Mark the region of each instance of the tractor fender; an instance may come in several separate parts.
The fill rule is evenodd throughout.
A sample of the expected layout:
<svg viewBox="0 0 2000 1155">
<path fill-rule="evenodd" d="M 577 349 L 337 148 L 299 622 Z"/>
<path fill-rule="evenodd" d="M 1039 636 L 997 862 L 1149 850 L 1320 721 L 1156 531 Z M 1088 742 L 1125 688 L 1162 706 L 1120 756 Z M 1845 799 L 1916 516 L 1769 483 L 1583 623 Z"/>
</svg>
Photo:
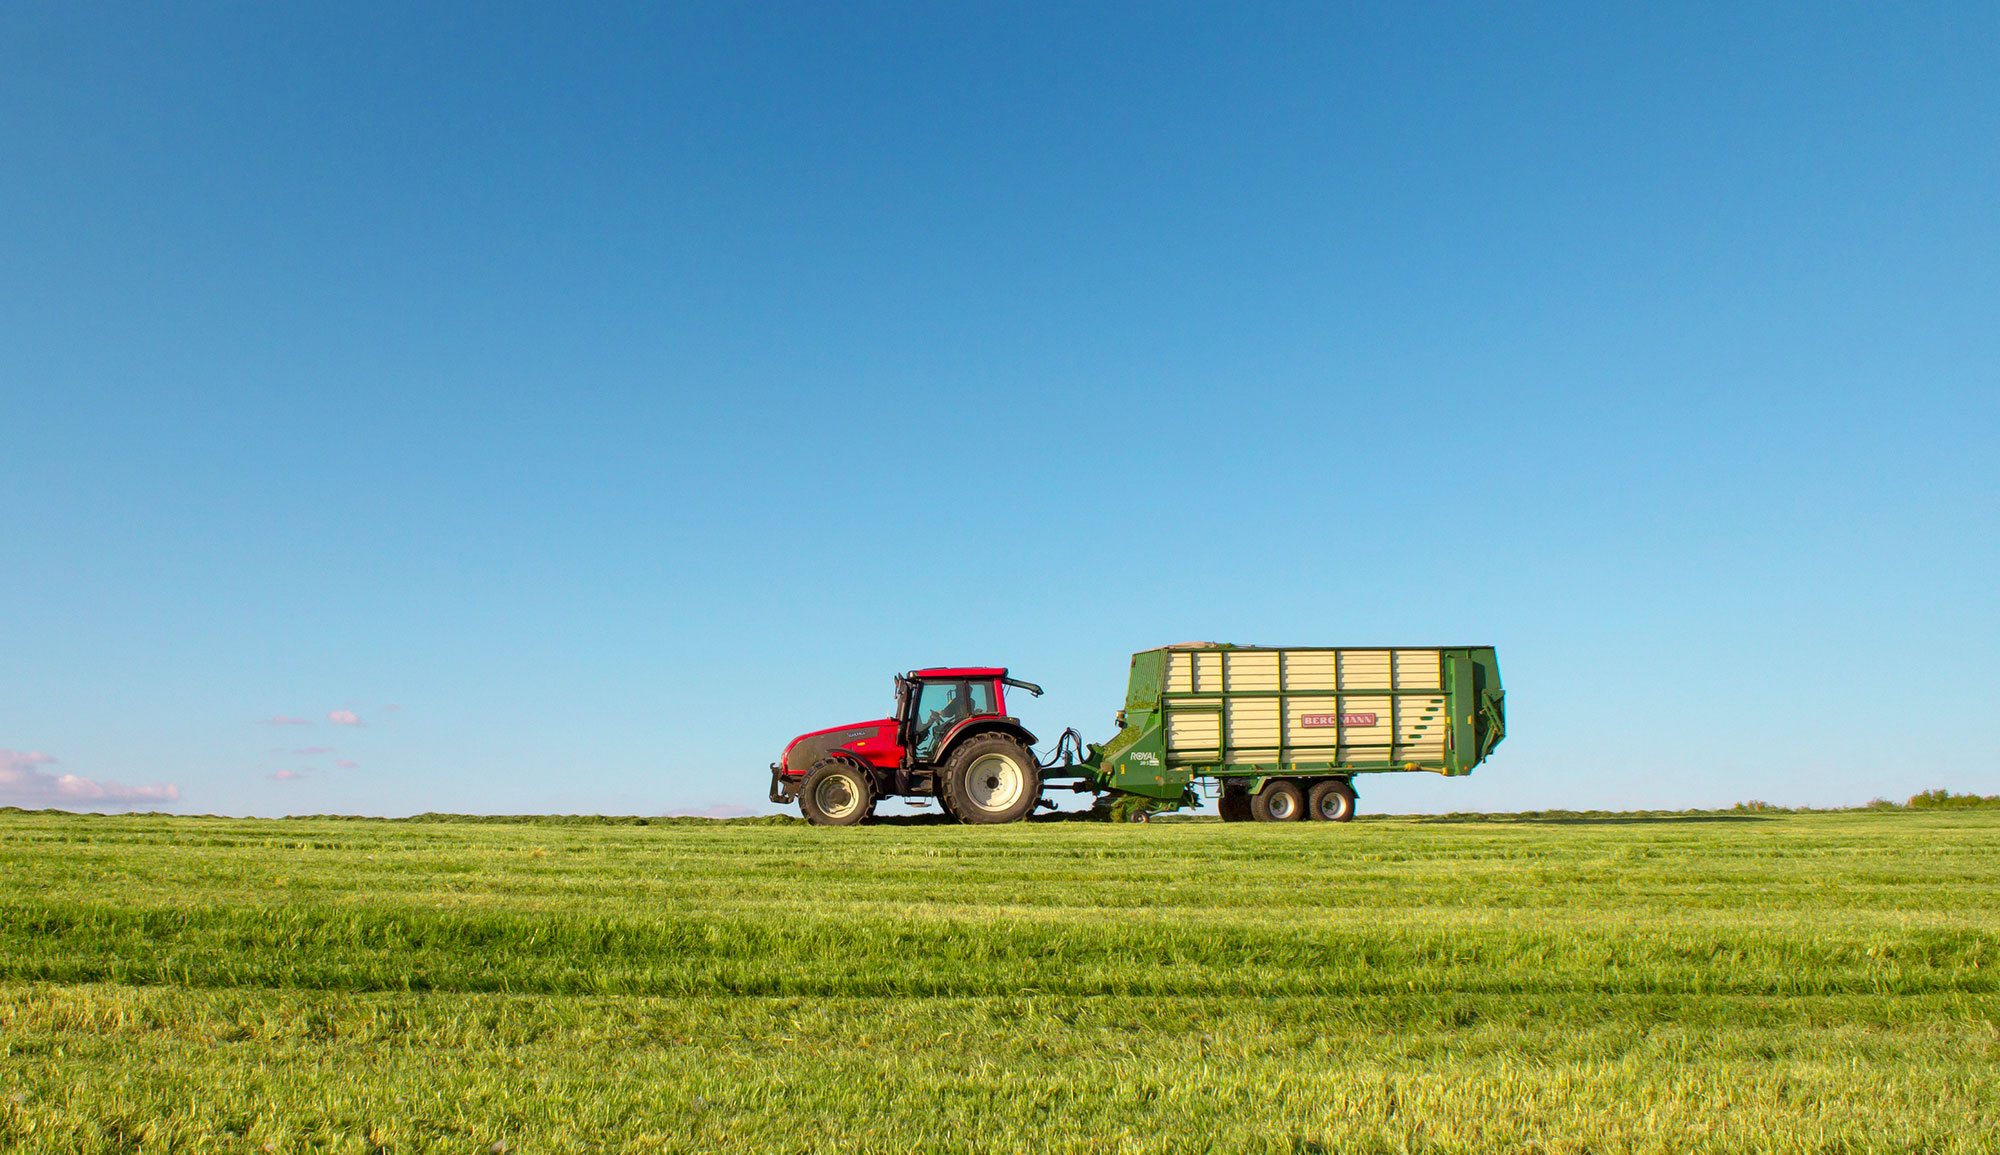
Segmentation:
<svg viewBox="0 0 2000 1155">
<path fill-rule="evenodd" d="M 970 738 L 981 734 L 1002 733 L 1013 737 L 1027 748 L 1033 758 L 1037 738 L 1015 718 L 987 715 L 970 718 L 960 722 L 939 743 L 932 760 L 939 764 L 947 762 L 958 745 Z"/>
</svg>

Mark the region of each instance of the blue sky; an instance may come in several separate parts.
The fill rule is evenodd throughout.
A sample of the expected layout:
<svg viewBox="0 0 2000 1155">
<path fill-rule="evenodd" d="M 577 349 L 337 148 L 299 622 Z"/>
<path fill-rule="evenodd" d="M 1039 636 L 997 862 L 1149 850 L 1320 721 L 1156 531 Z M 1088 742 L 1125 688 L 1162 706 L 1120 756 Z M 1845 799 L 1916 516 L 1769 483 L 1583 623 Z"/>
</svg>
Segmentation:
<svg viewBox="0 0 2000 1155">
<path fill-rule="evenodd" d="M 1362 783 L 1364 810 L 1857 803 L 1934 786 L 2000 793 L 2000 716 L 1991 703 L 2000 453 L 2000 11 L 1987 4 L 1922 6 L 594 6 L 578 17 L 527 6 L 35 6 L 0 13 L 0 533 L 0 802 L 254 814 L 764 809 L 765 768 L 792 733 L 885 712 L 893 671 L 938 663 L 1003 664 L 1050 687 L 1026 720 L 1106 737 L 1131 651 L 1191 639 L 1267 644 L 1495 644 L 1509 686 L 1510 740 L 1469 780 L 1400 775 Z"/>
</svg>

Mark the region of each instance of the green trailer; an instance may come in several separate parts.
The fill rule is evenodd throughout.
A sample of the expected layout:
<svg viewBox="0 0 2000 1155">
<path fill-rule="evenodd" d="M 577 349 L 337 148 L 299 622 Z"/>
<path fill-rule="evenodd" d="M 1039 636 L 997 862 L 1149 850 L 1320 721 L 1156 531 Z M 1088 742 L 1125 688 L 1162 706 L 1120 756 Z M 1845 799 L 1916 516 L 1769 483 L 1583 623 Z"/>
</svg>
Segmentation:
<svg viewBox="0 0 2000 1155">
<path fill-rule="evenodd" d="M 1306 816 L 1342 822 L 1355 813 L 1355 774 L 1426 771 L 1452 776 L 1469 774 L 1504 738 L 1504 693 L 1492 647 L 1256 647 L 1204 643 L 1169 646 L 1133 655 L 1126 704 L 1116 717 L 1120 732 L 1107 743 L 1090 745 L 1074 766 L 1044 768 L 1046 778 L 1073 777 L 1079 790 L 1095 791 L 1116 816 L 1144 820 L 1149 814 L 1199 804 L 1204 790 L 1214 792 L 1224 820 L 1284 821 Z"/>
</svg>

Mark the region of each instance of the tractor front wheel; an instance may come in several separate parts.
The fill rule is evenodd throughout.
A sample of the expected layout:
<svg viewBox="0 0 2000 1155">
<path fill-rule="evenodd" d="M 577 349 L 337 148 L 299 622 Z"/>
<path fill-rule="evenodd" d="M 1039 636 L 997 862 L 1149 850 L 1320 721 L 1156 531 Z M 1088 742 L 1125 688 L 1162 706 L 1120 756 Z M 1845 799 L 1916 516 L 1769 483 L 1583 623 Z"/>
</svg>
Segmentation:
<svg viewBox="0 0 2000 1155">
<path fill-rule="evenodd" d="M 995 824 L 1020 820 L 1033 809 L 1041 794 L 1040 767 L 1032 752 L 1005 734 L 986 734 L 969 739 L 953 752 L 942 772 L 944 809 L 967 824 Z"/>
<path fill-rule="evenodd" d="M 857 764 L 840 759 L 825 759 L 815 764 L 806 775 L 799 791 L 801 809 L 808 821 L 815 825 L 845 826 L 858 824 L 870 816 L 874 810 L 875 794 L 872 776 Z"/>
<path fill-rule="evenodd" d="M 1303 817 L 1306 808 L 1304 795 L 1296 783 L 1282 779 L 1275 779 L 1268 782 L 1251 800 L 1252 814 L 1257 821 L 1264 822 L 1294 821 Z"/>
</svg>

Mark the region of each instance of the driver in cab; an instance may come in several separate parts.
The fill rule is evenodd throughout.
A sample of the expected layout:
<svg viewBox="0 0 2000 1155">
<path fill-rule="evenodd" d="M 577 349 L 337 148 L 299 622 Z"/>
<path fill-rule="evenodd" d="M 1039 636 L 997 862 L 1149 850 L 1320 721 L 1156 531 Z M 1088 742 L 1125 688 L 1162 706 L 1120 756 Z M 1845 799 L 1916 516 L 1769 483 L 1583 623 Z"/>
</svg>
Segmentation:
<svg viewBox="0 0 2000 1155">
<path fill-rule="evenodd" d="M 957 723 L 972 715 L 973 711 L 967 683 L 961 682 L 955 685 L 947 702 L 928 716 L 925 721 L 925 749 L 934 748 Z"/>
</svg>

